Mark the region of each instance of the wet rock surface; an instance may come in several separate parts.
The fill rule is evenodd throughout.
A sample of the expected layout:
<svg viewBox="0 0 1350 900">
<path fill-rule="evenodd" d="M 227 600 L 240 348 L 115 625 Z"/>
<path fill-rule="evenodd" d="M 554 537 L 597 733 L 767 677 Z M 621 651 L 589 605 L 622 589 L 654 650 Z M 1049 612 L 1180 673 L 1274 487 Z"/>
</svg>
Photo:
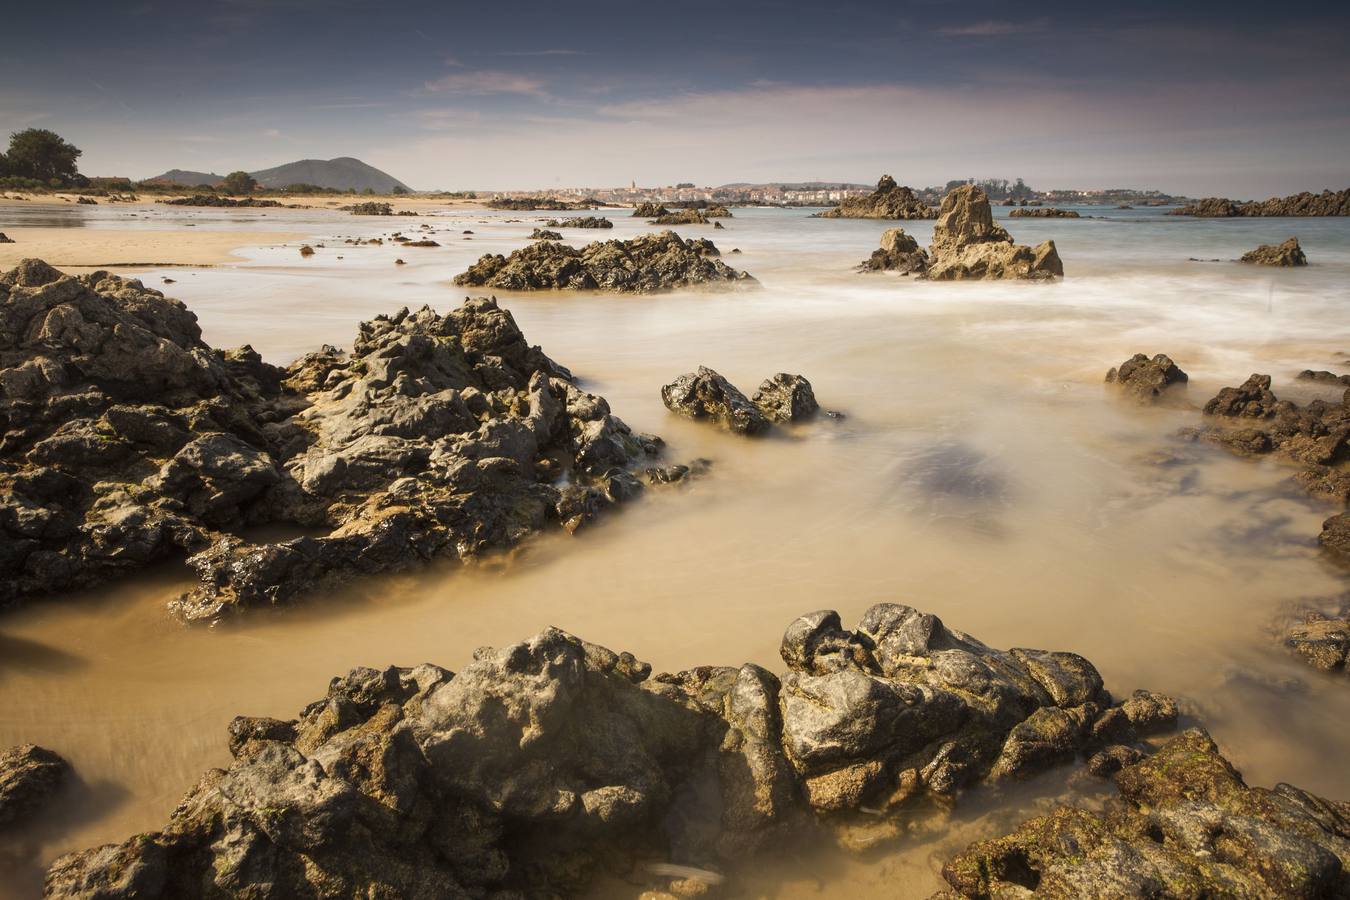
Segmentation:
<svg viewBox="0 0 1350 900">
<path fill-rule="evenodd" d="M 694 208 L 687 208 L 672 212 L 668 212 L 652 219 L 649 224 L 667 226 L 697 224 L 710 224 L 709 216 L 702 210 Z"/>
<path fill-rule="evenodd" d="M 1184 386 L 1188 381 L 1188 376 L 1166 354 L 1158 354 L 1151 358 L 1143 354 L 1136 354 L 1119 366 L 1109 370 L 1105 378 L 1106 383 L 1115 385 L 1125 394 L 1141 404 L 1153 404 L 1167 396 L 1169 390 L 1179 385 Z M 1170 394 L 1174 395 L 1178 392 L 1173 390 Z"/>
<path fill-rule="evenodd" d="M 1294 620 L 1285 626 L 1282 635 L 1284 644 L 1310 666 L 1321 671 L 1350 676 L 1350 669 L 1347 665 L 1347 659 L 1350 655 L 1350 603 L 1343 600 L 1338 609 L 1329 614 L 1319 610 L 1305 609 L 1295 615 Z"/>
<path fill-rule="evenodd" d="M 869 259 L 860 264 L 859 269 L 865 271 L 894 271 L 903 275 L 912 274 L 921 274 L 926 270 L 928 260 L 927 253 L 920 247 L 915 239 L 900 228 L 894 228 L 883 233 L 879 249 L 874 251 Z"/>
<path fill-rule="evenodd" d="M 1240 258 L 1240 262 L 1263 265 L 1282 267 L 1307 266 L 1307 259 L 1299 244 L 1297 237 L 1291 237 L 1277 245 L 1261 245 L 1255 249 L 1246 253 Z"/>
<path fill-rule="evenodd" d="M 653 202 L 645 202 L 637 204 L 633 209 L 632 217 L 638 217 L 651 219 L 666 215 L 670 212 L 666 207 L 659 203 Z"/>
<path fill-rule="evenodd" d="M 203 207 L 249 208 L 279 208 L 283 206 L 279 201 L 249 197 L 243 198 L 235 198 L 213 195 L 195 195 L 156 201 L 168 205 Z"/>
<path fill-rule="evenodd" d="M 0 601 L 94 585 L 186 553 L 202 584 L 173 607 L 188 620 L 210 620 L 240 609 L 277 604 L 336 579 L 402 568 L 440 555 L 465 560 L 556 525 L 573 530 L 633 492 L 620 488 L 628 471 L 659 451 L 660 439 L 632 433 L 601 398 L 578 389 L 570 373 L 526 342 L 510 314 L 488 298 L 471 299 L 443 316 L 428 308 L 363 322 L 350 353 L 327 346 L 283 369 L 269 365 L 248 347 L 220 352 L 202 342 L 196 319 L 182 304 L 144 286 L 100 272 L 72 278 L 32 259 L 0 278 L 0 564 Z M 236 536 L 249 526 L 293 525 L 309 534 L 286 541 L 253 543 Z"/>
<path fill-rule="evenodd" d="M 701 365 L 695 372 L 682 375 L 660 389 L 664 405 L 673 412 L 694 420 L 707 420 L 715 422 L 733 433 L 745 435 L 759 435 L 767 431 L 771 423 L 757 405 L 749 400 L 743 393 L 717 372 Z"/>
<path fill-rule="evenodd" d="M 543 229 L 535 228 L 529 237 L 530 240 L 540 240 L 559 241 L 564 238 L 559 232 Z"/>
<path fill-rule="evenodd" d="M 1015 244 L 1010 234 L 994 221 L 987 194 L 977 186 L 968 184 L 951 191 L 944 199 L 934 230 L 933 242 L 929 249 L 926 277 L 935 280 L 1004 279 L 1046 280 L 1063 276 L 1063 267 L 1053 241 L 1046 241 L 1034 247 Z"/>
<path fill-rule="evenodd" d="M 899 186 L 891 176 L 885 175 L 880 179 L 874 192 L 866 196 L 845 198 L 838 206 L 813 215 L 817 218 L 857 218 L 911 220 L 936 218 L 937 214 L 933 209 L 918 199 L 909 187 Z"/>
<path fill-rule="evenodd" d="M 1284 783 L 1270 789 L 1249 787 L 1204 731 L 1195 727 L 1175 737 L 1152 755 L 1122 768 L 1114 777 L 1120 795 L 1099 812 L 1065 805 L 1025 823 L 1004 837 L 977 843 L 945 865 L 942 873 L 953 889 L 946 897 L 1010 897 L 1015 896 L 1191 898 L 1206 897 L 1335 897 L 1350 894 L 1350 804 L 1329 801 Z"/>
<path fill-rule="evenodd" d="M 485 204 L 488 209 L 514 211 L 532 211 L 536 210 L 553 211 L 565 211 L 596 208 L 598 202 L 585 200 L 579 201 L 568 201 L 550 197 L 525 197 L 521 198 L 495 198 L 490 200 Z"/>
<path fill-rule="evenodd" d="M 1169 215 L 1206 217 L 1321 216 L 1341 216 L 1350 215 L 1350 188 L 1338 192 L 1324 191 L 1319 194 L 1307 192 L 1260 201 L 1237 202 L 1226 198 L 1206 198 L 1189 205 L 1168 211 Z"/>
<path fill-rule="evenodd" d="M 30 744 L 10 748 L 0 751 L 0 829 L 22 826 L 24 819 L 42 807 L 59 790 L 70 775 L 70 766 L 62 757 L 50 750 Z"/>
<path fill-rule="evenodd" d="M 752 398 L 752 402 L 771 423 L 790 423 L 804 421 L 816 415 L 819 409 L 811 384 L 803 376 L 786 373 L 778 373 L 763 381 Z"/>
<path fill-rule="evenodd" d="M 574 217 L 562 219 L 549 219 L 545 224 L 545 228 L 575 228 L 598 229 L 608 229 L 614 227 L 613 222 L 607 217 L 588 216 L 584 217 Z"/>
<path fill-rule="evenodd" d="M 634 873 L 636 861 L 663 860 L 654 888 L 700 872 L 712 879 L 759 848 L 826 833 L 884 839 L 911 817 L 953 803 L 965 785 L 1028 776 L 1103 744 L 1145 751 L 1141 735 L 1171 726 L 1176 710 L 1170 700 L 1144 692 L 1115 705 L 1092 665 L 1074 654 L 1031 650 L 997 651 L 911 607 L 880 603 L 850 632 L 827 610 L 793 621 L 781 644 L 788 672 L 779 678 L 759 666 L 707 667 L 653 676 L 646 664 L 551 628 L 504 650 L 482 649 L 457 673 L 428 664 L 412 668 L 354 669 L 291 721 L 239 718 L 229 728 L 232 765 L 206 773 L 161 830 L 59 858 L 46 875 L 49 897 L 307 896 L 502 897 L 576 895 L 598 873 Z M 1158 781 L 1134 776 L 1142 791 Z"/>
<path fill-rule="evenodd" d="M 487 254 L 453 280 L 459 285 L 514 290 L 567 289 L 646 293 L 703 284 L 754 284 L 754 278 L 723 263 L 716 245 L 705 239 L 684 239 L 670 230 L 629 239 L 595 242 L 578 249 L 548 240 L 516 250 L 508 256 Z"/>
</svg>

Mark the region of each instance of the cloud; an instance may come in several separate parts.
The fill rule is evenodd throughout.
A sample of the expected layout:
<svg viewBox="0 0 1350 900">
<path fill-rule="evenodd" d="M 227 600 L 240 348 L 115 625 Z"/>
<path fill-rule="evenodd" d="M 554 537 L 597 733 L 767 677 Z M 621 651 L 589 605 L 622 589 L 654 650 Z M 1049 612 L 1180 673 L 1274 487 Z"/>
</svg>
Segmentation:
<svg viewBox="0 0 1350 900">
<path fill-rule="evenodd" d="M 430 92 L 475 95 L 509 94 L 540 97 L 547 97 L 542 80 L 526 75 L 494 70 L 478 70 L 450 73 L 438 79 L 426 82 L 425 89 Z"/>
<path fill-rule="evenodd" d="M 276 138 L 281 136 L 281 132 L 277 129 L 274 128 L 264 129 L 263 134 L 264 136 L 270 138 Z"/>
<path fill-rule="evenodd" d="M 994 20 L 983 20 L 971 24 L 938 28 L 936 33 L 947 36 L 974 37 L 992 37 L 1031 33 L 1044 30 L 1046 23 L 1042 20 L 1031 22 L 1014 22 Z"/>
<path fill-rule="evenodd" d="M 525 51 L 502 51 L 497 55 L 508 57 L 537 57 L 560 56 L 572 56 L 587 55 L 582 51 L 571 49 L 541 49 L 543 50 Z"/>
</svg>

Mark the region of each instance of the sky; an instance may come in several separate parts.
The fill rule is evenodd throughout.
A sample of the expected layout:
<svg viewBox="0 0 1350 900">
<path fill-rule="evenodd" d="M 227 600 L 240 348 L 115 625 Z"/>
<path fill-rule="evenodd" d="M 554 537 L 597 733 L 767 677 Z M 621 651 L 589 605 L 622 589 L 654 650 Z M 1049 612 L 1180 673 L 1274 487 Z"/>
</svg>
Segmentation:
<svg viewBox="0 0 1350 900">
<path fill-rule="evenodd" d="M 883 172 L 917 188 L 965 178 L 1023 178 L 1035 188 L 1131 187 L 1245 199 L 1350 186 L 1350 3 L 1137 2 L 1120 4 L 837 0 L 833 2 L 577 0 L 571 2 L 371 0 L 71 1 L 56 11 L 42 3 L 13 2 L 3 15 L 4 53 L 0 55 L 0 132 L 49 127 L 82 149 L 85 174 L 149 177 L 171 168 L 211 171 L 256 170 L 303 158 L 358 157 L 418 189 L 514 189 L 821 180 L 871 183 Z"/>
</svg>

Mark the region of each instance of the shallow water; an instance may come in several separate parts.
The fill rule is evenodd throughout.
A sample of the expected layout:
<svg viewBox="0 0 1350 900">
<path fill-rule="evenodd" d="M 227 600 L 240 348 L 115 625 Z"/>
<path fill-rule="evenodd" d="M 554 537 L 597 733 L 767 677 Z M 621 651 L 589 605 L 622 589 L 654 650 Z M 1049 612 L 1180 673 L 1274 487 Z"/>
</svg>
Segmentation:
<svg viewBox="0 0 1350 900">
<path fill-rule="evenodd" d="M 1153 210 L 1081 210 L 1107 219 L 1009 221 L 1020 243 L 1055 238 L 1069 276 L 1060 285 L 935 284 L 852 272 L 891 222 L 809 220 L 803 211 L 738 210 L 723 230 L 694 226 L 677 230 L 714 239 L 730 264 L 759 278 L 759 290 L 632 297 L 497 294 L 526 332 L 635 428 L 664 435 L 673 461 L 704 455 L 716 461 L 708 478 L 648 496 L 575 537 L 552 535 L 469 571 L 447 565 L 360 584 L 234 627 L 186 630 L 165 618 L 164 603 L 189 583 L 178 565 L 86 596 L 50 599 L 0 617 L 0 745 L 35 741 L 68 756 L 86 784 L 31 832 L 0 847 L 15 897 L 36 892 L 32 862 L 157 826 L 205 768 L 226 763 L 225 726 L 236 713 L 289 717 L 351 666 L 434 661 L 455 669 L 480 645 L 512 643 L 551 623 L 668 669 L 756 661 L 776 669 L 781 629 L 800 612 L 834 607 L 850 622 L 877 600 L 914 604 L 993 645 L 1073 649 L 1095 662 L 1116 694 L 1143 686 L 1180 696 L 1255 785 L 1285 780 L 1337 799 L 1350 798 L 1350 689 L 1295 662 L 1273 641 L 1270 622 L 1291 601 L 1344 591 L 1345 575 L 1320 559 L 1314 538 L 1332 507 L 1299 494 L 1278 461 L 1249 462 L 1171 439 L 1199 409 L 1141 410 L 1116 403 L 1100 384 L 1105 370 L 1135 352 L 1169 352 L 1191 376 L 1189 396 L 1197 407 L 1219 388 L 1268 371 L 1281 397 L 1317 395 L 1291 379 L 1303 367 L 1340 370 L 1350 348 L 1350 223 L 1343 220 L 1200 220 L 1168 218 Z M 454 209 L 411 220 L 286 211 L 266 220 L 327 245 L 303 262 L 293 247 L 246 251 L 244 266 L 139 273 L 150 287 L 170 273 L 179 282 L 167 289 L 198 313 L 207 341 L 222 347 L 247 342 L 279 364 L 323 343 L 349 344 L 359 318 L 427 302 L 443 310 L 464 295 L 448 281 L 483 252 L 508 252 L 549 215 Z M 858 861 L 830 855 L 789 866 L 776 861 L 748 872 L 748 889 L 766 896 L 924 896 L 940 886 L 932 863 L 1064 790 L 1058 775 L 1032 784 L 981 817 L 977 797 L 960 825 Z M 714 367 L 748 392 L 777 370 L 806 374 L 824 406 L 847 413 L 755 442 L 672 417 L 659 402 L 658 386 L 701 363 Z M 1314 265 L 1296 272 L 1185 260 L 1226 258 L 1297 233 Z M 442 248 L 343 246 L 341 238 L 416 231 L 425 222 Z M 616 229 L 565 233 L 574 241 L 631 236 L 648 227 L 614 210 Z M 1187 461 L 1163 466 L 1143 458 L 1158 449 L 1178 449 Z M 257 227 L 256 215 L 210 210 L 210 219 Z M 899 223 L 927 244 L 932 222 Z M 173 223 L 165 212 L 146 228 Z"/>
</svg>

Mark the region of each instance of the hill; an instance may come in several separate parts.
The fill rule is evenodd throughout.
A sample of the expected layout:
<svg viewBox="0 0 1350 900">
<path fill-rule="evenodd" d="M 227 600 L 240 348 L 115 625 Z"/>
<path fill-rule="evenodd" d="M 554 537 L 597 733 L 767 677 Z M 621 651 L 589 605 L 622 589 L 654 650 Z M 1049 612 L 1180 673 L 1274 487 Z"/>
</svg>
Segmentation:
<svg viewBox="0 0 1350 900">
<path fill-rule="evenodd" d="M 409 190 L 406 185 L 384 172 L 354 158 L 342 157 L 329 160 L 307 159 L 249 173 L 262 187 L 276 189 L 298 184 L 310 184 L 334 190 L 349 190 L 364 191 L 368 189 L 381 194 L 391 193 L 397 186 Z M 223 181 L 223 175 L 174 169 L 146 181 L 179 184 L 189 186 L 207 184 L 217 188 Z"/>
</svg>

